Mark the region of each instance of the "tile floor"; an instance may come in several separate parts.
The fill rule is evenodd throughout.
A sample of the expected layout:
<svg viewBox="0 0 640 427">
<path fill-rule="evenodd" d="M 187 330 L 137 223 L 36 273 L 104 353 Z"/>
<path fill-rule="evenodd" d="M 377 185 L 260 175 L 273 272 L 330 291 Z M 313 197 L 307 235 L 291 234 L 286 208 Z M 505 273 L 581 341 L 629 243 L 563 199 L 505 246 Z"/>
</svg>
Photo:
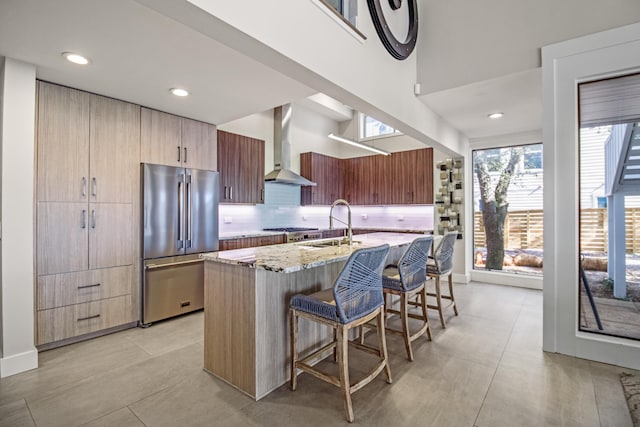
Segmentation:
<svg viewBox="0 0 640 427">
<path fill-rule="evenodd" d="M 355 425 L 434 426 L 632 426 L 618 377 L 621 368 L 542 352 L 542 293 L 538 291 L 475 283 L 455 287 L 461 316 L 449 316 L 446 330 L 441 329 L 436 316 L 432 316 L 433 342 L 414 341 L 415 361 L 408 363 L 400 336 L 388 335 L 393 381 L 391 386 L 380 377 L 354 395 Z M 41 353 L 39 369 L 0 380 L 0 426 L 284 426 L 346 425 L 340 390 L 305 374 L 300 375 L 298 391 L 292 393 L 286 384 L 257 403 L 203 371 L 203 312 L 152 325 L 149 329 L 136 328 L 77 344 Z M 354 374 L 366 370 L 367 357 L 354 354 L 351 362 Z"/>
</svg>

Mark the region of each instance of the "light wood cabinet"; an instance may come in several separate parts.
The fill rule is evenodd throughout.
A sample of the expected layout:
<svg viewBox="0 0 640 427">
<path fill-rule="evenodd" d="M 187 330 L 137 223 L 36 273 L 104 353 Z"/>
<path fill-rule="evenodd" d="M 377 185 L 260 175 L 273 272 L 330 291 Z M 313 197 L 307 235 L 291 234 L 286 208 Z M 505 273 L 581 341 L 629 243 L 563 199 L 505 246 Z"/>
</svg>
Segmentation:
<svg viewBox="0 0 640 427">
<path fill-rule="evenodd" d="M 126 265 L 130 265 L 134 258 L 133 247 L 133 224 L 134 220 L 131 204 L 106 203 L 90 204 L 89 219 L 89 240 L 88 244 L 89 262 L 88 269 L 95 269 Z"/>
<path fill-rule="evenodd" d="M 184 166 L 197 169 L 213 170 L 217 170 L 217 131 L 216 126 L 206 123 L 184 118 L 182 120 L 182 140 L 183 154 L 182 158 Z"/>
<path fill-rule="evenodd" d="M 38 82 L 37 177 L 36 248 L 37 295 L 37 344 L 42 345 L 134 321 L 137 317 L 137 288 L 135 284 L 136 270 L 137 227 L 135 215 L 139 178 L 138 166 L 140 155 L 140 106 L 43 82 Z M 125 268 L 99 284 L 100 290 L 86 288 L 78 282 L 101 277 L 110 268 Z M 70 283 L 75 283 L 79 294 L 66 300 L 66 306 L 54 307 L 61 301 L 56 296 L 52 304 L 49 296 L 61 293 L 60 286 L 68 288 L 63 293 L 69 294 Z M 102 307 L 100 316 L 86 314 L 95 307 Z M 94 301 L 87 296 L 101 296 Z M 62 277 L 76 277 L 67 280 Z"/>
<path fill-rule="evenodd" d="M 208 170 L 217 170 L 217 141 L 216 126 L 205 123 L 142 107 L 141 116 L 140 157 L 142 163 L 148 163 Z"/>
<path fill-rule="evenodd" d="M 42 275 L 83 270 L 88 269 L 88 203 L 39 202 L 37 206 L 37 274 Z"/>
<path fill-rule="evenodd" d="M 37 280 L 37 294 L 36 309 L 43 310 L 70 305 L 130 294 L 132 285 L 132 266 L 126 266 L 112 268 L 89 270 L 77 272 L 39 276 Z"/>
<path fill-rule="evenodd" d="M 133 299 L 131 294 L 84 303 L 37 311 L 37 346 L 73 337 L 92 333 L 134 321 Z"/>
<path fill-rule="evenodd" d="M 218 170 L 220 174 L 220 203 L 227 203 L 264 204 L 264 168 L 265 144 L 263 140 L 222 131 L 218 131 Z"/>
<path fill-rule="evenodd" d="M 91 121 L 89 143 L 90 148 L 89 159 L 90 180 L 88 184 L 91 202 L 132 203 L 136 195 L 132 183 L 132 176 L 136 173 L 139 156 L 140 122 L 140 107 L 132 104 L 95 95 L 91 95 Z"/>
<path fill-rule="evenodd" d="M 37 186 L 37 201 L 76 202 L 88 200 L 89 170 L 89 160 L 90 104 L 90 94 L 60 86 L 40 82 L 38 92 L 37 141 L 38 139 L 37 168 L 38 177 Z"/>
</svg>

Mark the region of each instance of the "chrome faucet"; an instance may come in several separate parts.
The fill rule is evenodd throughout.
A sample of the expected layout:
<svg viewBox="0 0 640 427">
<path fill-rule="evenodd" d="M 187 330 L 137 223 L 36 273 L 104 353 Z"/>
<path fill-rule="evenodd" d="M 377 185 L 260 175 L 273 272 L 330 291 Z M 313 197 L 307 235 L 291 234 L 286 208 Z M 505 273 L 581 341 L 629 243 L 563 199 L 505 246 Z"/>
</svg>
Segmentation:
<svg viewBox="0 0 640 427">
<path fill-rule="evenodd" d="M 331 229 L 333 229 L 333 221 L 334 219 L 339 222 L 348 226 L 348 237 L 349 245 L 352 246 L 352 228 L 351 211 L 349 203 L 343 199 L 338 199 L 333 202 L 330 210 L 329 227 Z M 348 222 L 345 222 L 337 218 L 334 218 L 333 214 L 333 210 L 336 206 L 341 204 L 346 205 L 348 212 Z"/>
</svg>

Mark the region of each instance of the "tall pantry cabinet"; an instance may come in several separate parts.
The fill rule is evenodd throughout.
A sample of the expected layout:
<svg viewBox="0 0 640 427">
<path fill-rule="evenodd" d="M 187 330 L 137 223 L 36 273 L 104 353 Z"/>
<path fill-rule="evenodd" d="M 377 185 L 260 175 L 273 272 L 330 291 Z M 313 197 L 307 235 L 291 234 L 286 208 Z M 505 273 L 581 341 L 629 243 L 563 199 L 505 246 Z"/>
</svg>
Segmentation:
<svg viewBox="0 0 640 427">
<path fill-rule="evenodd" d="M 135 261 L 137 248 L 136 204 L 140 150 L 140 106 L 44 82 L 38 82 L 37 134 L 36 251 L 36 344 L 41 346 L 70 339 L 74 337 L 136 322 L 138 310 Z"/>
</svg>

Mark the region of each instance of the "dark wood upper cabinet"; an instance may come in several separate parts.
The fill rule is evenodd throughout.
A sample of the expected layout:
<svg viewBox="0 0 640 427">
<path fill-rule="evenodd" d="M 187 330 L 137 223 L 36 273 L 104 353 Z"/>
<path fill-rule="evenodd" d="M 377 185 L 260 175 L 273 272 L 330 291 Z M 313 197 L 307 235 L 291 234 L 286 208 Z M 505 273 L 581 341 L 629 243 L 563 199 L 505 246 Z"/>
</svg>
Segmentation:
<svg viewBox="0 0 640 427">
<path fill-rule="evenodd" d="M 301 187 L 301 205 L 328 205 L 338 198 L 343 198 L 353 205 L 423 204 L 433 204 L 433 152 L 431 148 L 393 153 L 391 156 L 376 155 L 345 159 L 339 159 L 316 153 L 301 153 L 301 175 L 317 183 L 317 187 Z"/>
<path fill-rule="evenodd" d="M 343 197 L 344 190 L 343 161 L 340 159 L 316 153 L 309 152 L 300 154 L 300 166 L 301 176 L 308 178 L 317 184 L 317 186 L 307 186 L 301 187 L 301 205 L 330 205 L 335 200 Z"/>
<path fill-rule="evenodd" d="M 218 130 L 217 134 L 218 144 L 218 170 L 220 174 L 220 203 L 235 203 L 258 204 L 264 203 L 264 168 L 265 142 L 258 139 Z"/>
</svg>

